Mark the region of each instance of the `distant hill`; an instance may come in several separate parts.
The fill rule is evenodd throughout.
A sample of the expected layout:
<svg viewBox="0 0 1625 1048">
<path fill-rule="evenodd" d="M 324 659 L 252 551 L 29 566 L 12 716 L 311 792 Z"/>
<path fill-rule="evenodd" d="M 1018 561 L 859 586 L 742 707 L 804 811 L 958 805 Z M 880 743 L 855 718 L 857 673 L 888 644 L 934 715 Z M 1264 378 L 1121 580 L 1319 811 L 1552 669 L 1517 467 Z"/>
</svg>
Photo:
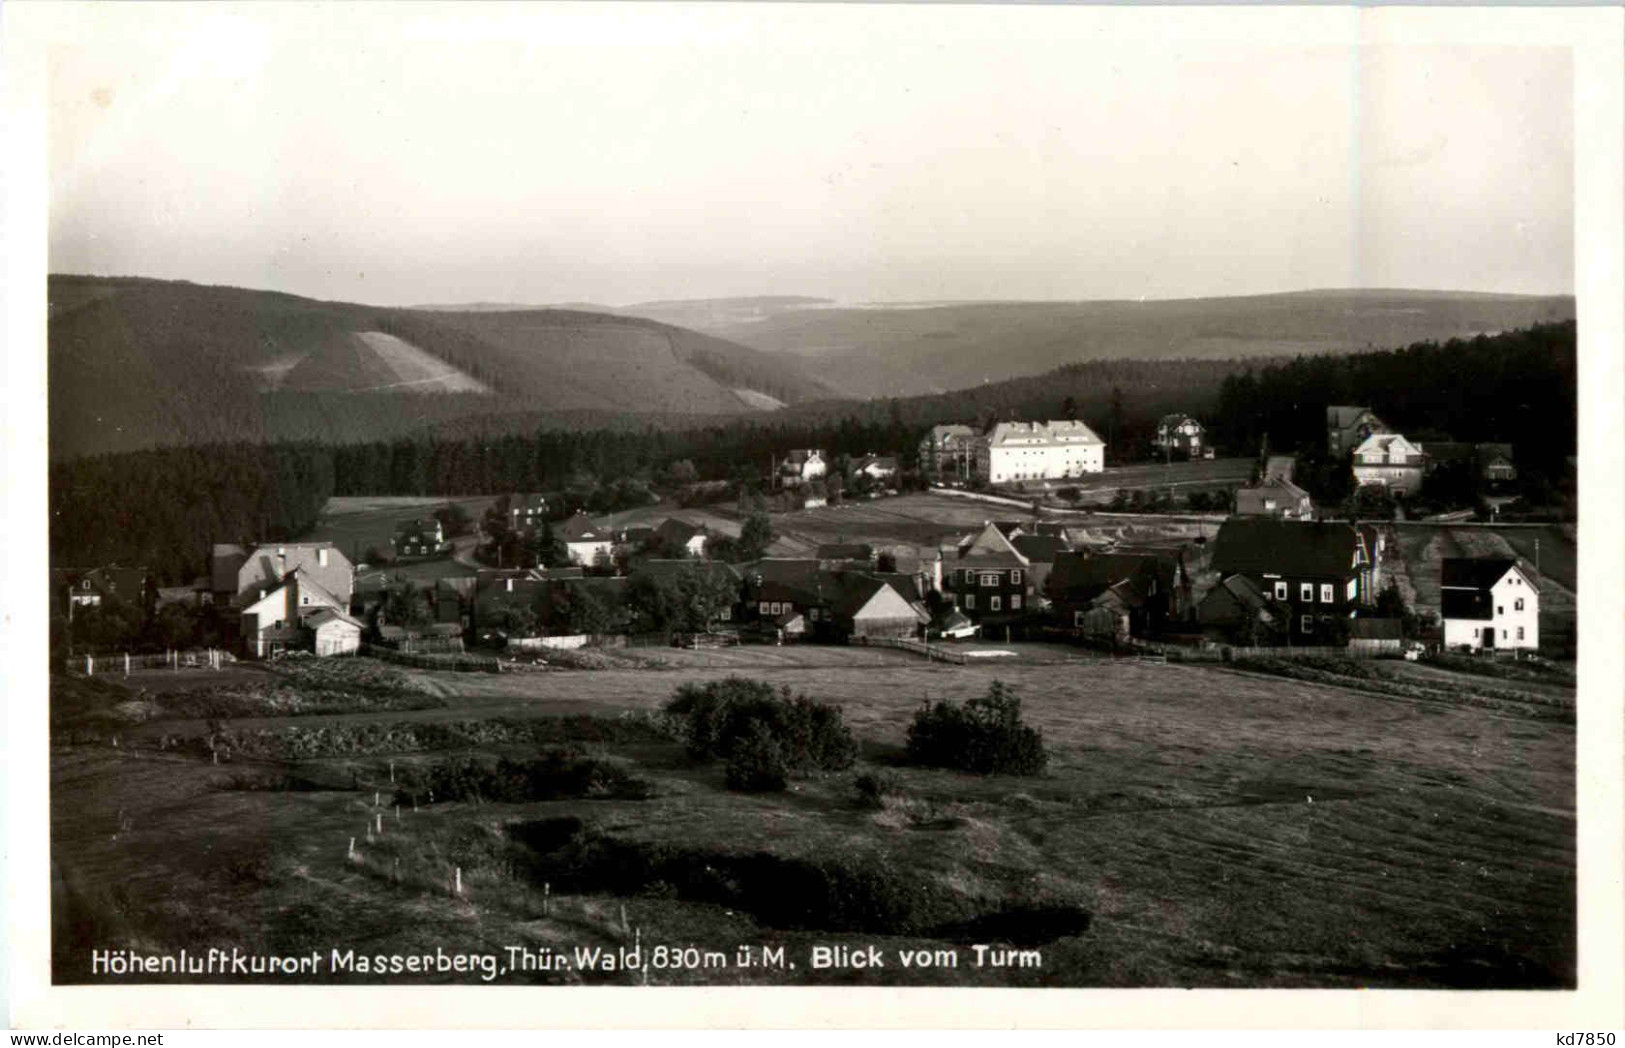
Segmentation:
<svg viewBox="0 0 1625 1048">
<path fill-rule="evenodd" d="M 730 416 L 836 395 L 791 358 L 773 357 L 722 339 L 643 319 L 567 310 L 437 312 L 319 301 L 280 293 L 133 278 L 51 277 L 48 286 L 49 420 L 52 457 L 225 440 L 308 439 L 351 441 L 392 437 L 479 416 L 555 418 L 560 426 L 613 425 L 623 417 Z"/>
<path fill-rule="evenodd" d="M 792 355 L 813 363 L 817 373 L 847 396 L 916 395 L 944 392 L 1044 371 L 1080 361 L 1108 359 L 1224 359 L 1357 351 L 1508 330 L 1575 317 L 1574 299 L 1568 296 L 1523 296 L 1408 290 L 1331 290 L 1242 297 L 1152 301 L 1007 302 L 778 309 L 749 321 L 693 316 L 687 326 L 770 353 Z"/>
</svg>

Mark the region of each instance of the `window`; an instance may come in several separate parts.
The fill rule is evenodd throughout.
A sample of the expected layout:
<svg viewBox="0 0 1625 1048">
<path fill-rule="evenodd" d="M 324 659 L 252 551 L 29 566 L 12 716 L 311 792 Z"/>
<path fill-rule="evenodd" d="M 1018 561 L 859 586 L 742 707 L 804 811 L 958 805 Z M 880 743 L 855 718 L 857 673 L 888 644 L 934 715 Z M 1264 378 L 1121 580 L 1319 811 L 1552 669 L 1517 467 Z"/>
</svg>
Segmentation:
<svg viewBox="0 0 1625 1048">
<path fill-rule="evenodd" d="M 1022 574 L 1020 570 L 1014 570 L 1011 574 L 1011 583 L 1018 585 L 1022 582 Z"/>
<path fill-rule="evenodd" d="M 1524 611 L 1524 600 L 1521 598 L 1516 598 L 1514 605 L 1515 611 Z"/>
<path fill-rule="evenodd" d="M 1284 581 L 1277 581 L 1274 585 L 1274 595 L 1277 600 L 1285 601 L 1288 597 L 1288 584 Z"/>
<path fill-rule="evenodd" d="M 769 610 L 770 606 L 768 602 L 763 601 L 759 603 L 759 614 L 765 615 L 770 613 Z"/>
<path fill-rule="evenodd" d="M 1314 598 L 1314 588 L 1312 583 L 1300 583 L 1300 601 L 1306 603 L 1313 602 Z"/>
<path fill-rule="evenodd" d="M 990 588 L 998 586 L 999 582 L 999 576 L 995 573 L 983 573 L 980 578 L 980 583 L 983 588 Z"/>
<path fill-rule="evenodd" d="M 1022 605 L 1022 597 L 1019 595 L 1012 595 L 1010 599 L 1010 606 L 1011 610 L 1019 610 Z"/>
<path fill-rule="evenodd" d="M 1501 632 L 1501 636 L 1502 640 L 1507 640 L 1507 630 L 1503 629 Z"/>
<path fill-rule="evenodd" d="M 1525 638 L 1525 628 L 1521 626 L 1517 628 L 1517 639 L 1522 642 Z"/>
<path fill-rule="evenodd" d="M 971 585 L 973 578 L 973 571 L 970 569 L 965 569 L 963 573 L 963 578 L 966 585 Z"/>
<path fill-rule="evenodd" d="M 1346 591 L 1346 600 L 1351 601 L 1355 600 L 1357 593 L 1357 579 L 1350 579 L 1347 584 Z"/>
<path fill-rule="evenodd" d="M 1078 610 L 1074 610 L 1074 627 L 1081 627 L 1084 625 L 1085 617 L 1085 612 Z"/>
<path fill-rule="evenodd" d="M 1497 605 L 1496 612 L 1497 616 L 1504 615 L 1504 606 Z"/>
<path fill-rule="evenodd" d="M 1303 615 L 1301 618 L 1300 628 L 1302 633 L 1307 634 L 1313 632 L 1313 617 L 1309 615 Z"/>
<path fill-rule="evenodd" d="M 990 610 L 996 612 L 1001 610 L 1001 598 L 997 595 L 990 596 Z"/>
<path fill-rule="evenodd" d="M 1320 587 L 1320 599 L 1322 603 L 1332 603 L 1334 600 L 1334 585 L 1322 583 Z"/>
<path fill-rule="evenodd" d="M 731 607 L 723 607 L 718 614 L 719 619 L 726 621 L 731 620 Z"/>
<path fill-rule="evenodd" d="M 967 593 L 965 597 L 965 608 L 969 610 L 975 610 L 975 593 Z"/>
</svg>

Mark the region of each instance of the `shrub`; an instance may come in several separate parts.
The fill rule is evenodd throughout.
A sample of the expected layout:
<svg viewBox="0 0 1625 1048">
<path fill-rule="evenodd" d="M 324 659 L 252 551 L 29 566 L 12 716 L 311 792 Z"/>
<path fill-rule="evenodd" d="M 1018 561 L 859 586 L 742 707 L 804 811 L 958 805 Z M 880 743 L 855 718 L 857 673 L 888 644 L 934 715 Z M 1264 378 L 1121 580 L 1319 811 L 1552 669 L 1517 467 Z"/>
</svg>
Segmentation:
<svg viewBox="0 0 1625 1048">
<path fill-rule="evenodd" d="M 726 766 L 726 784 L 729 789 L 745 792 L 771 792 L 784 790 L 787 786 L 789 767 L 771 729 L 761 721 L 752 720 L 742 735 L 734 741 Z"/>
<path fill-rule="evenodd" d="M 908 732 L 907 755 L 913 763 L 981 774 L 1038 775 L 1048 763 L 1039 730 L 1026 726 L 1020 718 L 1020 700 L 1000 681 L 994 681 L 986 696 L 955 705 L 942 700 L 919 710 Z"/>
<path fill-rule="evenodd" d="M 788 771 L 845 770 L 856 760 L 857 747 L 838 707 L 791 694 L 787 687 L 777 693 L 766 683 L 730 677 L 722 681 L 682 685 L 664 709 L 681 721 L 683 739 L 692 758 L 731 760 L 744 739 L 760 730 L 771 739 Z"/>
<path fill-rule="evenodd" d="M 877 772 L 865 772 L 856 776 L 853 783 L 859 807 L 870 810 L 879 810 L 884 808 L 886 795 L 895 795 L 898 791 L 898 784 L 892 776 Z"/>
</svg>

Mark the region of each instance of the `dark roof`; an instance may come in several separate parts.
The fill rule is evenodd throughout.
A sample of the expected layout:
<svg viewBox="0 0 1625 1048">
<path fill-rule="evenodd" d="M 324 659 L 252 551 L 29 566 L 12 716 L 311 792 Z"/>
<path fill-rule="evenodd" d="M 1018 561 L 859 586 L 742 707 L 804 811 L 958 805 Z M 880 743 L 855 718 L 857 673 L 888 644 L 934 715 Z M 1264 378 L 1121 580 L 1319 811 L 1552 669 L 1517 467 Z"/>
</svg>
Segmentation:
<svg viewBox="0 0 1625 1048">
<path fill-rule="evenodd" d="M 1232 575 L 1209 591 L 1197 608 L 1198 621 L 1206 625 L 1219 625 L 1236 623 L 1260 616 L 1276 622 L 1277 615 L 1268 598 L 1252 580 L 1242 575 Z"/>
<path fill-rule="evenodd" d="M 1517 566 L 1516 560 L 1508 558 L 1444 558 L 1441 563 L 1441 586 L 1449 588 L 1468 588 L 1488 591 L 1510 570 Z"/>
<path fill-rule="evenodd" d="M 1057 557 L 1047 583 L 1047 590 L 1053 600 L 1069 603 L 1085 603 L 1116 587 L 1125 603 L 1139 604 L 1149 595 L 1153 581 L 1160 579 L 1166 589 L 1173 584 L 1174 563 L 1171 559 L 1155 554 L 1078 551 L 1064 553 Z"/>
<path fill-rule="evenodd" d="M 1060 553 L 1066 552 L 1069 548 L 1068 544 L 1062 539 L 1052 535 L 1032 534 L 1022 534 L 1010 539 L 1012 543 L 1023 556 L 1033 563 L 1052 563 Z"/>
<path fill-rule="evenodd" d="M 1401 620 L 1393 618 L 1356 618 L 1350 622 L 1350 639 L 1383 640 L 1401 640 L 1403 636 Z"/>
<path fill-rule="evenodd" d="M 697 535 L 701 534 L 702 529 L 694 525 L 676 518 L 666 518 L 654 530 L 653 534 L 664 540 L 681 544 L 685 544 Z"/>
<path fill-rule="evenodd" d="M 595 524 L 585 513 L 577 512 L 556 528 L 554 533 L 564 542 L 590 541 L 610 541 L 614 538 L 612 529 Z"/>
<path fill-rule="evenodd" d="M 885 581 L 895 589 L 907 600 L 911 602 L 919 602 L 924 599 L 917 580 L 914 575 L 906 573 L 893 573 L 871 572 L 872 577 Z"/>
<path fill-rule="evenodd" d="M 655 534 L 655 529 L 646 525 L 630 526 L 623 530 L 623 539 L 629 543 L 638 543 L 646 540 Z"/>
<path fill-rule="evenodd" d="M 395 530 L 398 535 L 416 534 L 427 531 L 433 531 L 440 526 L 440 522 L 433 519 L 426 520 L 418 518 L 408 521 L 403 521 L 398 523 Z"/>
<path fill-rule="evenodd" d="M 1487 590 L 1473 589 L 1442 589 L 1441 594 L 1441 618 L 1447 619 L 1492 620 L 1492 596 Z"/>
<path fill-rule="evenodd" d="M 1310 522 L 1239 516 L 1226 519 L 1215 539 L 1211 567 L 1224 575 L 1237 573 L 1343 577 L 1354 573 L 1357 537 L 1353 526 L 1345 522 Z"/>
</svg>

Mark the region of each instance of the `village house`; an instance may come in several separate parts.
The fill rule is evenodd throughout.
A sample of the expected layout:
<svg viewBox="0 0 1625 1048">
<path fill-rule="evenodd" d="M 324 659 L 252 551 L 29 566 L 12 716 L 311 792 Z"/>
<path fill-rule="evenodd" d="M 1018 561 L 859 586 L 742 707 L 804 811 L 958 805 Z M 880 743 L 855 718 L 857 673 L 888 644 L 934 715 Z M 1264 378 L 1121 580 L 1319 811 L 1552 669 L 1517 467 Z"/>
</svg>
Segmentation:
<svg viewBox="0 0 1625 1048">
<path fill-rule="evenodd" d="M 1153 636 L 1164 632 L 1185 614 L 1181 595 L 1189 588 L 1178 554 L 1084 550 L 1059 554 L 1049 575 L 1047 591 L 1058 625 L 1090 635 L 1120 638 Z"/>
<path fill-rule="evenodd" d="M 741 616 L 741 604 L 744 598 L 743 574 L 736 566 L 718 561 L 697 561 L 690 559 L 651 558 L 640 562 L 633 570 L 629 581 L 645 576 L 673 581 L 687 572 L 698 572 L 715 584 L 719 590 L 726 589 L 732 594 L 732 600 L 715 611 L 715 623 L 735 623 Z"/>
<path fill-rule="evenodd" d="M 578 511 L 553 530 L 556 537 L 564 543 L 571 563 L 587 567 L 611 560 L 617 537 L 613 529 L 595 524 L 584 511 Z"/>
<path fill-rule="evenodd" d="M 318 655 L 341 653 L 334 648 L 343 644 L 350 635 L 350 625 L 360 626 L 348 613 L 349 596 L 330 592 L 304 565 L 290 568 L 281 578 L 267 581 L 253 591 L 257 596 L 245 599 L 239 614 L 239 633 L 246 653 L 255 658 L 266 658 L 283 651 L 298 649 L 315 650 Z M 326 626 L 327 651 L 315 647 L 317 625 Z M 329 612 L 317 622 L 315 617 L 321 612 Z M 355 645 L 359 645 L 358 628 L 354 635 Z M 355 646 L 341 649 L 353 652 Z"/>
<path fill-rule="evenodd" d="M 1359 486 L 1378 486 L 1400 495 L 1416 494 L 1421 488 L 1425 460 L 1422 450 L 1398 433 L 1373 433 L 1354 450 L 1352 468 L 1355 484 Z"/>
<path fill-rule="evenodd" d="M 1313 518 L 1313 505 L 1309 494 L 1289 480 L 1267 476 L 1259 484 L 1237 489 L 1235 511 L 1236 515 L 1264 517 L 1289 520 L 1309 520 Z"/>
<path fill-rule="evenodd" d="M 398 524 L 391 542 L 396 559 L 405 560 L 427 558 L 449 552 L 451 545 L 445 541 L 443 525 L 437 518 L 416 519 Z"/>
<path fill-rule="evenodd" d="M 1533 578 L 1516 560 L 1505 558 L 1445 558 L 1441 564 L 1441 616 L 1444 626 L 1444 644 L 1447 649 L 1497 650 L 1502 649 L 1536 650 L 1539 646 L 1539 590 Z"/>
<path fill-rule="evenodd" d="M 1209 590 L 1196 609 L 1197 621 L 1205 638 L 1213 641 L 1252 645 L 1259 644 L 1268 645 L 1284 634 L 1287 626 L 1287 607 L 1278 604 L 1247 575 L 1231 575 Z"/>
<path fill-rule="evenodd" d="M 1181 413 L 1164 415 L 1159 421 L 1153 445 L 1166 456 L 1196 459 L 1213 456 L 1212 450 L 1205 445 L 1205 428 L 1196 419 Z"/>
<path fill-rule="evenodd" d="M 1513 445 L 1506 443 L 1485 443 L 1431 442 L 1420 448 L 1425 454 L 1425 469 L 1430 475 L 1442 466 L 1460 463 L 1472 470 L 1476 479 L 1487 487 L 1492 488 L 1514 482 L 1518 475 L 1513 459 Z"/>
<path fill-rule="evenodd" d="M 980 437 L 972 427 L 958 424 L 935 425 L 922 440 L 919 446 L 919 459 L 921 468 L 927 476 L 936 480 L 949 479 L 968 480 L 976 459 L 975 449 Z"/>
<path fill-rule="evenodd" d="M 1357 528 L 1345 522 L 1309 522 L 1276 520 L 1260 517 L 1232 517 L 1222 525 L 1214 543 L 1211 565 L 1223 581 L 1234 575 L 1244 576 L 1286 614 L 1292 644 L 1321 644 L 1347 638 L 1334 620 L 1349 620 L 1368 600 L 1360 585 L 1368 565 L 1361 562 L 1365 547 Z"/>
<path fill-rule="evenodd" d="M 945 559 L 943 567 L 943 590 L 957 608 L 979 625 L 1007 624 L 1025 615 L 1039 591 L 1032 577 L 1032 565 L 995 523 L 988 523 L 981 532 L 960 543 L 951 559 Z"/>
<path fill-rule="evenodd" d="M 765 558 L 748 566 L 744 573 L 745 613 L 761 633 L 771 631 L 780 641 L 804 638 L 841 643 L 856 637 L 918 637 L 931 619 L 911 576 L 858 570 L 826 569 L 813 560 Z"/>
<path fill-rule="evenodd" d="M 548 507 L 546 498 L 542 494 L 532 493 L 520 493 L 509 496 L 508 521 L 510 530 L 527 537 L 546 520 Z"/>
<path fill-rule="evenodd" d="M 157 595 L 146 568 L 110 565 L 83 571 L 60 571 L 52 574 L 63 604 L 60 610 L 71 621 L 78 610 L 114 603 L 122 603 L 141 611 L 150 611 Z"/>
<path fill-rule="evenodd" d="M 823 451 L 819 449 L 795 449 L 790 451 L 782 461 L 777 464 L 775 472 L 779 486 L 786 488 L 797 488 L 817 478 L 823 477 L 827 472 L 827 464 Z"/>
<path fill-rule="evenodd" d="M 1368 407 L 1340 405 L 1326 407 L 1327 449 L 1330 456 L 1335 459 L 1348 455 L 1374 433 L 1387 433 L 1393 431 Z"/>
<path fill-rule="evenodd" d="M 651 533 L 646 544 L 653 543 L 668 551 L 682 550 L 688 556 L 697 558 L 704 555 L 708 536 L 703 528 L 675 518 L 666 518 Z"/>
<path fill-rule="evenodd" d="M 471 624 L 477 630 L 507 629 L 516 616 L 522 619 L 526 611 L 534 612 L 543 593 L 549 573 L 541 569 L 481 569 L 474 577 L 471 593 L 466 597 Z"/>
<path fill-rule="evenodd" d="M 1074 420 L 1041 422 L 999 422 L 976 447 L 975 475 L 992 484 L 1071 477 L 1103 471 L 1105 444 L 1084 422 Z"/>
<path fill-rule="evenodd" d="M 878 483 L 891 479 L 897 474 L 899 466 L 896 456 L 878 456 L 870 454 L 863 457 L 853 467 L 855 474 L 867 478 L 871 481 Z"/>
</svg>

